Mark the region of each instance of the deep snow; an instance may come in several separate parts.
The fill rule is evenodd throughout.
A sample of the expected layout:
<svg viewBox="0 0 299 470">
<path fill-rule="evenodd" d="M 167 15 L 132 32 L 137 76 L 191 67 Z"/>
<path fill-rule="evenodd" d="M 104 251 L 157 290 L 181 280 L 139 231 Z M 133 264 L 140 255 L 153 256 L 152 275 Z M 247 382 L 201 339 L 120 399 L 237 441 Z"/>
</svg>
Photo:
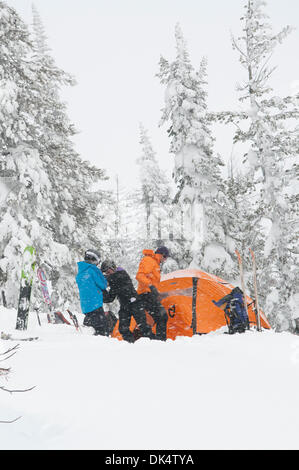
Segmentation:
<svg viewBox="0 0 299 470">
<path fill-rule="evenodd" d="M 37 386 L 31 392 L 10 394 L 0 389 L 0 420 L 7 420 L 22 416 L 19 420 L 11 424 L 0 424 L 0 449 L 105 449 L 109 450 L 142 449 L 190 450 L 195 449 L 299 449 L 299 337 L 286 333 L 276 333 L 272 331 L 252 332 L 230 336 L 224 333 L 225 329 L 208 335 L 169 340 L 165 343 L 141 339 L 133 345 L 112 338 L 94 337 L 88 328 L 79 334 L 73 326 L 46 324 L 46 314 L 42 315 L 42 328 L 38 325 L 35 314 L 30 312 L 28 332 L 15 331 L 16 311 L 0 307 L 0 330 L 22 337 L 30 335 L 39 336 L 39 340 L 32 342 L 20 342 L 18 353 L 6 361 L 0 363 L 0 367 L 12 367 L 7 380 L 0 376 L 0 385 L 10 389 Z M 0 340 L 0 353 L 11 347 L 17 342 Z M 82 316 L 78 316 L 82 324 Z"/>
</svg>

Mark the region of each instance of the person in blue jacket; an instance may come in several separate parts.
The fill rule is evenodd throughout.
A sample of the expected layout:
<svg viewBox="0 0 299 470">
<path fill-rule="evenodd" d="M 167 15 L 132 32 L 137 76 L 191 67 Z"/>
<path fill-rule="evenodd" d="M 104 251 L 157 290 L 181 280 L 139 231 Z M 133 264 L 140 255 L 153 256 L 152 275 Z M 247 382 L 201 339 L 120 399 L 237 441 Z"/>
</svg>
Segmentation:
<svg viewBox="0 0 299 470">
<path fill-rule="evenodd" d="M 78 268 L 78 273 L 76 277 L 76 282 L 78 286 L 80 298 L 80 302 L 82 311 L 85 315 L 83 325 L 93 327 L 95 331 L 95 335 L 108 335 L 107 322 L 103 308 L 103 292 L 107 287 L 107 281 L 100 269 L 96 266 L 100 263 L 100 254 L 97 250 L 90 249 L 85 252 L 84 261 L 77 262 Z"/>
</svg>

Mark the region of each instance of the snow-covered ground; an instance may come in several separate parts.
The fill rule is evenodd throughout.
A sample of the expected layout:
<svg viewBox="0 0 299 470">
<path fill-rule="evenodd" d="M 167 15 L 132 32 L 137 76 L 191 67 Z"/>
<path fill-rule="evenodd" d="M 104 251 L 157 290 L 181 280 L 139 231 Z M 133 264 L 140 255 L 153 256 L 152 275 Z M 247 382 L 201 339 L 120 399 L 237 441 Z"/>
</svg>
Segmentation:
<svg viewBox="0 0 299 470">
<path fill-rule="evenodd" d="M 21 416 L 19 420 L 11 424 L 0 424 L 0 449 L 149 449 L 187 450 L 194 449 L 299 449 L 299 337 L 286 333 L 276 333 L 272 331 L 252 332 L 230 336 L 221 331 L 204 336 L 169 340 L 165 343 L 141 339 L 133 345 L 114 339 L 93 336 L 87 328 L 80 334 L 73 326 L 48 324 L 42 314 L 42 327 L 37 324 L 35 314 L 31 312 L 27 333 L 14 330 L 17 312 L 0 307 L 0 330 L 22 337 L 39 335 L 39 341 L 21 342 L 17 353 L 6 361 L 0 363 L 0 367 L 11 367 L 11 372 L 7 379 L 0 377 L 0 385 L 10 389 L 35 388 L 31 391 L 11 394 L 0 389 L 0 420 L 8 420 Z M 0 347 L 1 354 L 17 342 L 1 340 Z"/>
</svg>

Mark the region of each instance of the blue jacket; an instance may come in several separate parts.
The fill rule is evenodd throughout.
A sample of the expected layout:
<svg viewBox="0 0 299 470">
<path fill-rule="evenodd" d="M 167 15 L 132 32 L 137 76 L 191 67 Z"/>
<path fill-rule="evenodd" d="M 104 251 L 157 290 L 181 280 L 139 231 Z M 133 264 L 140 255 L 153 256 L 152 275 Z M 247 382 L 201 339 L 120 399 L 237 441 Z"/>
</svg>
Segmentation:
<svg viewBox="0 0 299 470">
<path fill-rule="evenodd" d="M 102 291 L 106 289 L 108 284 L 106 279 L 99 268 L 95 265 L 82 261 L 77 263 L 78 267 L 78 273 L 76 277 L 76 281 L 79 289 L 80 300 L 82 312 L 85 314 L 91 312 L 95 310 L 103 305 L 103 296 Z"/>
</svg>

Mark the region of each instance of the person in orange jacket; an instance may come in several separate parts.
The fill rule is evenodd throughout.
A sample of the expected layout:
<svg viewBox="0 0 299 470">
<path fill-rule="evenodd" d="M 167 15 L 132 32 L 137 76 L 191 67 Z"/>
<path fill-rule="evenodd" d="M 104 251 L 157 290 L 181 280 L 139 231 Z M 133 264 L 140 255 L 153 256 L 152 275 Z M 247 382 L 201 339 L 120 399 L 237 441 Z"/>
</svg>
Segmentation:
<svg viewBox="0 0 299 470">
<path fill-rule="evenodd" d="M 137 292 L 144 308 L 153 318 L 156 324 L 156 339 L 165 341 L 167 337 L 166 334 L 166 330 L 168 317 L 166 311 L 159 301 L 159 292 L 158 290 L 160 282 L 160 265 L 169 257 L 169 251 L 165 246 L 161 246 L 156 251 L 144 249 L 143 252 L 144 257 L 141 259 L 136 277 L 138 284 Z"/>
</svg>

